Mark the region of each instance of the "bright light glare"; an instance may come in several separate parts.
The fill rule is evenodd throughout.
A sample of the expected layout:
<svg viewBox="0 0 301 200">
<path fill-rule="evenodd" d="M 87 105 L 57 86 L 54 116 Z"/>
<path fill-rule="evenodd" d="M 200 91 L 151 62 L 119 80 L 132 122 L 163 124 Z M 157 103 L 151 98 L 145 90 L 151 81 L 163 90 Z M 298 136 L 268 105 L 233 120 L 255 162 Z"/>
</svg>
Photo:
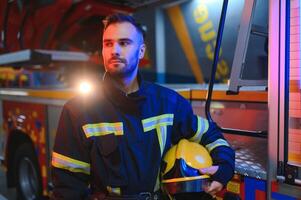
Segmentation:
<svg viewBox="0 0 301 200">
<path fill-rule="evenodd" d="M 88 82 L 84 81 L 80 83 L 79 87 L 79 91 L 84 94 L 87 94 L 91 92 L 92 90 L 92 85 Z"/>
</svg>

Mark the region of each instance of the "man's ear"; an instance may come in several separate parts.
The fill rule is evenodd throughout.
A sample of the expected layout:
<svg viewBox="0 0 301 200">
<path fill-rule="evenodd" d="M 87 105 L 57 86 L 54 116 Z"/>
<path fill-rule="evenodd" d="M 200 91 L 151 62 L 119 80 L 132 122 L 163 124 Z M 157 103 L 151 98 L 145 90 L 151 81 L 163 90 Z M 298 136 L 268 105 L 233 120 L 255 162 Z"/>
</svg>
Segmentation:
<svg viewBox="0 0 301 200">
<path fill-rule="evenodd" d="M 144 43 L 140 45 L 139 54 L 139 59 L 142 59 L 144 56 L 146 50 L 146 46 Z"/>
</svg>

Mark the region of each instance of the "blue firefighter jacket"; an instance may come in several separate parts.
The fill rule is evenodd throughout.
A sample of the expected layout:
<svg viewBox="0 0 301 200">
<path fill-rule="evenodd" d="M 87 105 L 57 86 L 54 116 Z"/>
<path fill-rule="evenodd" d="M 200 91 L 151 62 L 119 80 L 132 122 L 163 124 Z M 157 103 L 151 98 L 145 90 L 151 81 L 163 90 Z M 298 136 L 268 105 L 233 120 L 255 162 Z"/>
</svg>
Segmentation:
<svg viewBox="0 0 301 200">
<path fill-rule="evenodd" d="M 164 154 L 171 146 L 183 138 L 200 143 L 205 146 L 212 156 L 214 165 L 219 165 L 219 169 L 212 179 L 220 182 L 225 185 L 233 176 L 234 166 L 234 152 L 222 135 L 220 131 L 210 128 L 207 120 L 193 114 L 191 104 L 176 92 L 161 86 L 139 79 L 139 91 L 126 95 L 116 87 L 110 76 L 106 75 L 96 93 L 87 97 L 77 97 L 64 104 L 58 127 L 52 157 L 52 179 L 54 186 L 53 195 L 54 199 L 84 199 L 88 194 L 88 187 L 93 193 L 99 191 L 126 194 L 137 194 L 141 192 L 153 192 L 159 189 L 160 164 Z"/>
</svg>

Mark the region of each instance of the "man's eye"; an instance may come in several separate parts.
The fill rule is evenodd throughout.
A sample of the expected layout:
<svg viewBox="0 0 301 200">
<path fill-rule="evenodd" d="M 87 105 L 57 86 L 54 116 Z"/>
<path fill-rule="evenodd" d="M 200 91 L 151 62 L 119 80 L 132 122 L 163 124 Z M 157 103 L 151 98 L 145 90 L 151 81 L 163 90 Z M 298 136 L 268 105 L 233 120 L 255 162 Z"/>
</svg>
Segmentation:
<svg viewBox="0 0 301 200">
<path fill-rule="evenodd" d="M 126 46 L 130 44 L 128 41 L 121 41 L 120 44 L 122 46 Z"/>
<path fill-rule="evenodd" d="M 112 43 L 108 42 L 103 44 L 105 45 L 103 46 L 108 47 L 112 47 Z"/>
</svg>

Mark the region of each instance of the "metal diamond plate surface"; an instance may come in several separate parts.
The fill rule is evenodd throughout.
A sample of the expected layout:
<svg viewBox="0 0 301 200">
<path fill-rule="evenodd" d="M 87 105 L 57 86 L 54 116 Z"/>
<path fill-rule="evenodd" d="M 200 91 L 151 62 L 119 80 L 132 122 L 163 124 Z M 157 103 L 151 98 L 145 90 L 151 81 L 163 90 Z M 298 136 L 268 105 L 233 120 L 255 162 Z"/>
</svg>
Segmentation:
<svg viewBox="0 0 301 200">
<path fill-rule="evenodd" d="M 249 137 L 236 135 L 227 135 L 226 137 L 228 141 L 235 150 L 235 172 L 242 175 L 267 180 L 267 163 L 268 159 L 267 154 L 267 139 Z"/>
</svg>

